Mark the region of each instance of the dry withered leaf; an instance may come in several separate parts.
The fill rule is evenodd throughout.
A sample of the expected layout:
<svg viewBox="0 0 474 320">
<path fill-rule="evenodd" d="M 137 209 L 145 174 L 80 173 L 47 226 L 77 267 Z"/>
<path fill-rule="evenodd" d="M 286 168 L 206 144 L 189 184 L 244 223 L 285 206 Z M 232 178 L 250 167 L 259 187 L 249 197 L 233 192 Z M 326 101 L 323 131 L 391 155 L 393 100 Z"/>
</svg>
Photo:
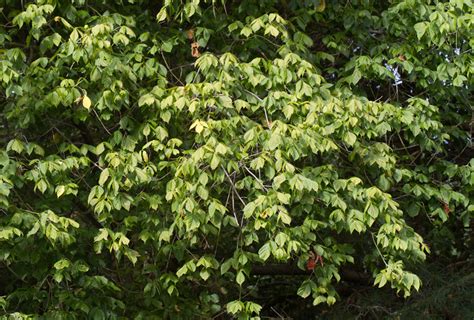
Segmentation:
<svg viewBox="0 0 474 320">
<path fill-rule="evenodd" d="M 201 55 L 199 51 L 199 44 L 197 42 L 193 42 L 191 45 L 191 53 L 192 57 L 198 58 Z"/>
<path fill-rule="evenodd" d="M 187 30 L 186 31 L 186 35 L 189 40 L 193 40 L 194 38 L 194 29 L 189 29 Z"/>
</svg>

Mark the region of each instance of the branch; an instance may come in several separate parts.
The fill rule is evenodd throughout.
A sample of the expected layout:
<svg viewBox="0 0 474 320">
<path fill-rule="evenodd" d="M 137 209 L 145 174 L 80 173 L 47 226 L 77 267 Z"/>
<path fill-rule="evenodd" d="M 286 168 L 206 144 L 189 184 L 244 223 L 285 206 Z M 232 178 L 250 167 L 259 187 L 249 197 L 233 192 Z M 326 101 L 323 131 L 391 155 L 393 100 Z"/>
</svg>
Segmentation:
<svg viewBox="0 0 474 320">
<path fill-rule="evenodd" d="M 293 264 L 268 264 L 264 265 L 256 265 L 252 267 L 251 272 L 252 275 L 285 275 L 289 276 L 306 275 L 310 275 L 313 271 L 302 270 Z M 367 274 L 353 270 L 347 269 L 345 268 L 340 270 L 341 279 L 345 281 L 359 283 L 367 285 L 371 285 L 370 278 Z"/>
</svg>

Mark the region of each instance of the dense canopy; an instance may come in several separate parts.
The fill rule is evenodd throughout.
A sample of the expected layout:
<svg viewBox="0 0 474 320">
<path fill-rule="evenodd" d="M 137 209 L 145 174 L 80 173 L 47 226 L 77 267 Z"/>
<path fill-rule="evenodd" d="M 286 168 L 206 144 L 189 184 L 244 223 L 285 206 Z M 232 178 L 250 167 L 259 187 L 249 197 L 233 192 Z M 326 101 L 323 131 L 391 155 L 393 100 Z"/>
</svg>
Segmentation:
<svg viewBox="0 0 474 320">
<path fill-rule="evenodd" d="M 473 124 L 474 3 L 470 0 L 400 0 L 384 1 L 362 0 L 220 0 L 96 0 L 0 0 L 0 279 L 0 314 L 15 319 L 43 316 L 49 319 L 176 319 L 274 316 L 313 317 L 332 311 L 330 305 L 354 304 L 354 294 L 366 288 L 406 298 L 425 288 L 421 275 L 435 264 L 444 275 L 472 264 L 474 195 Z M 470 272 L 461 282 L 472 287 L 474 280 Z M 428 306 L 418 312 L 434 315 L 437 311 Z"/>
</svg>

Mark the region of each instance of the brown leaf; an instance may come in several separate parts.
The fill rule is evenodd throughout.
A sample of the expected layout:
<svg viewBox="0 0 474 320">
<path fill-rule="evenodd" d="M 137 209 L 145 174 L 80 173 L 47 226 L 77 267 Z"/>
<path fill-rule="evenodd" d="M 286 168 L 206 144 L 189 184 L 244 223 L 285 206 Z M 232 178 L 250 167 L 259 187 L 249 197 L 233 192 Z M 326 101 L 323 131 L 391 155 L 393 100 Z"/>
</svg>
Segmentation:
<svg viewBox="0 0 474 320">
<path fill-rule="evenodd" d="M 197 42 L 193 42 L 191 45 L 191 53 L 192 57 L 198 58 L 201 55 L 198 48 L 199 48 L 199 44 Z"/>
<path fill-rule="evenodd" d="M 187 30 L 186 31 L 186 35 L 189 40 L 193 40 L 194 38 L 194 29 L 189 29 Z"/>
<path fill-rule="evenodd" d="M 450 209 L 447 203 L 444 203 L 443 205 L 443 209 L 446 214 L 449 214 L 451 210 Z"/>
</svg>

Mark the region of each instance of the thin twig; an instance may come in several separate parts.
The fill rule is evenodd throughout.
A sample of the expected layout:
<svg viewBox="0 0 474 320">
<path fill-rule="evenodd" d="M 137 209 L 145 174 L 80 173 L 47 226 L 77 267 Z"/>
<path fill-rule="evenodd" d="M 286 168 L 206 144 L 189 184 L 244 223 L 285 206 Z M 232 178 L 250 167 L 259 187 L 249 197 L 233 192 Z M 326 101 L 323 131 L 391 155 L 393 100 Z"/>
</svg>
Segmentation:
<svg viewBox="0 0 474 320">
<path fill-rule="evenodd" d="M 113 135 L 112 134 L 104 124 L 95 110 L 96 109 L 92 109 L 97 118 L 102 126 L 106 131 L 109 135 Z"/>
<path fill-rule="evenodd" d="M 265 186 L 258 177 L 256 177 L 254 173 L 252 173 L 244 164 L 244 167 L 249 174 L 253 176 L 256 180 L 263 188 L 266 192 L 268 192 L 268 188 L 265 187 Z"/>
<path fill-rule="evenodd" d="M 376 248 L 384 263 L 387 268 L 388 266 L 388 265 L 378 246 L 374 238 L 374 236 L 372 232 L 371 234 L 372 240 Z"/>
<path fill-rule="evenodd" d="M 232 189 L 237 196 L 238 198 L 245 207 L 246 205 L 246 204 L 244 200 L 241 197 L 236 189 L 233 181 L 232 180 L 232 179 L 223 166 L 221 164 L 221 167 L 223 170 L 231 185 Z M 233 207 L 233 214 L 236 222 L 240 227 L 241 225 L 238 220 L 237 216 L 235 212 L 235 210 Z M 233 198 L 232 201 L 233 203 Z"/>
<path fill-rule="evenodd" d="M 266 109 L 264 105 L 262 105 L 263 107 L 265 117 L 266 119 L 267 125 L 270 129 L 271 123 L 271 122 L 268 116 L 267 110 Z M 243 90 L 250 94 L 254 97 L 261 102 L 263 102 L 263 99 L 259 97 L 259 96 L 252 92 L 246 89 Z"/>
<path fill-rule="evenodd" d="M 161 55 L 167 68 L 175 79 L 179 82 L 180 85 L 184 86 L 184 83 L 175 75 L 167 62 L 167 61 L 164 55 L 162 50 L 160 50 Z"/>
</svg>

